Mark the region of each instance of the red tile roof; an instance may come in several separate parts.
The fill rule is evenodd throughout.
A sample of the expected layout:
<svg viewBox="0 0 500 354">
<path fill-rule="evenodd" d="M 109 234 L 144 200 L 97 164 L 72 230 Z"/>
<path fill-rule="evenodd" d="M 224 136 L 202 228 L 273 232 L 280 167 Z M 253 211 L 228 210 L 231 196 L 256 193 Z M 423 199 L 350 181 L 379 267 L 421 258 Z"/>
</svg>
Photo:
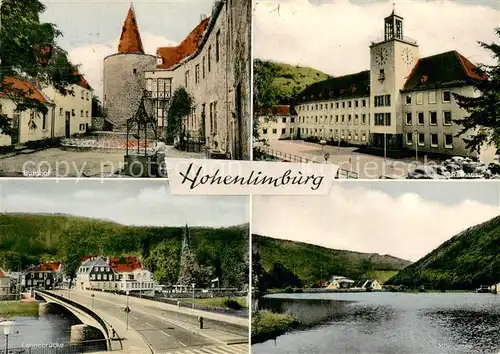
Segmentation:
<svg viewBox="0 0 500 354">
<path fill-rule="evenodd" d="M 52 262 L 48 263 L 45 263 L 35 266 L 29 268 L 28 271 L 39 272 L 57 272 L 60 270 L 61 264 L 60 262 Z"/>
<path fill-rule="evenodd" d="M 49 103 L 46 97 L 42 94 L 40 90 L 37 89 L 33 83 L 27 81 L 12 77 L 4 77 L 4 84 L 8 84 L 13 89 L 21 90 L 26 93 L 31 92 L 28 97 L 39 101 L 43 103 Z"/>
<path fill-rule="evenodd" d="M 39 266 L 42 271 L 49 271 L 56 272 L 60 270 L 61 264 L 60 262 L 53 262 L 51 263 L 44 263 Z"/>
<path fill-rule="evenodd" d="M 80 81 L 76 84 L 86 89 L 91 90 L 92 90 L 91 86 L 89 84 L 86 79 L 85 79 L 83 75 L 79 74 L 79 72 L 78 71 L 73 74 L 81 76 L 80 77 Z"/>
<path fill-rule="evenodd" d="M 140 34 L 138 26 L 136 19 L 135 12 L 132 5 L 131 5 L 124 23 L 118 47 L 118 53 L 137 53 L 144 54 L 144 51 Z"/>
<path fill-rule="evenodd" d="M 440 86 L 452 86 L 465 84 L 471 79 L 482 79 L 483 77 L 478 74 L 476 65 L 475 65 L 462 55 L 456 51 L 447 52 L 419 59 L 416 64 L 405 83 L 404 91 L 428 89 Z"/>
<path fill-rule="evenodd" d="M 167 69 L 177 64 L 185 58 L 189 56 L 194 53 L 200 43 L 204 33 L 208 26 L 210 18 L 206 18 L 199 23 L 189 34 L 178 46 L 170 47 L 161 47 L 157 49 L 157 53 L 162 59 L 163 63 L 158 65 L 157 64 L 157 68 L 163 69 Z"/>
<path fill-rule="evenodd" d="M 110 257 L 109 263 L 114 272 L 122 273 L 123 272 L 131 272 L 138 269 L 142 269 L 142 265 L 140 261 L 137 257 L 133 256 L 128 256 L 126 257 Z"/>
</svg>

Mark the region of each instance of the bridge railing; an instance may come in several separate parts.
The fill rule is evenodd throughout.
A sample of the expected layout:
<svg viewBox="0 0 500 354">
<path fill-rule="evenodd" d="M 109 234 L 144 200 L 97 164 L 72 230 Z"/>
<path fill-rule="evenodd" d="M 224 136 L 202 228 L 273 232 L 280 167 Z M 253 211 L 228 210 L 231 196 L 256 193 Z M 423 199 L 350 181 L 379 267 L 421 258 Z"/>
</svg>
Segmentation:
<svg viewBox="0 0 500 354">
<path fill-rule="evenodd" d="M 35 290 L 38 292 L 57 299 L 62 302 L 65 302 L 78 309 L 95 319 L 99 324 L 102 328 L 106 334 L 106 338 L 108 342 L 108 348 L 111 348 L 111 345 L 109 341 L 110 335 L 110 331 L 106 322 L 99 316 L 94 312 L 86 307 L 72 300 L 50 292 L 43 290 Z"/>
<path fill-rule="evenodd" d="M 255 147 L 254 149 L 262 153 L 282 160 L 286 162 L 303 163 L 320 163 L 320 162 L 296 155 L 275 150 L 268 147 L 264 147 Z M 359 179 L 359 174 L 355 171 L 343 169 L 339 168 L 337 174 L 335 178 L 338 179 Z"/>
</svg>

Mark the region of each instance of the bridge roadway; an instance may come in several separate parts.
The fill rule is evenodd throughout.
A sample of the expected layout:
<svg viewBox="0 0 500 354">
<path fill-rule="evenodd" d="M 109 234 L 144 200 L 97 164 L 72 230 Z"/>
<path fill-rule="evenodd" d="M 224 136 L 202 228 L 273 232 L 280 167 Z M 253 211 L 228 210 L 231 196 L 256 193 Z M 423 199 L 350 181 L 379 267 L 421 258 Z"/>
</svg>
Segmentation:
<svg viewBox="0 0 500 354">
<path fill-rule="evenodd" d="M 196 353 L 233 354 L 248 353 L 248 320 L 225 315 L 177 307 L 172 305 L 139 298 L 128 297 L 128 305 L 131 311 L 128 316 L 128 331 L 126 327 L 127 316 L 124 310 L 127 305 L 127 297 L 103 292 L 55 290 L 54 293 L 72 300 L 92 309 L 106 321 L 112 324 L 119 336 L 124 338 L 123 343 L 124 349 L 137 354 Z M 204 316 L 204 329 L 199 329 L 198 316 Z M 94 293 L 94 301 L 90 295 Z M 141 339 L 145 343 L 138 343 Z"/>
</svg>

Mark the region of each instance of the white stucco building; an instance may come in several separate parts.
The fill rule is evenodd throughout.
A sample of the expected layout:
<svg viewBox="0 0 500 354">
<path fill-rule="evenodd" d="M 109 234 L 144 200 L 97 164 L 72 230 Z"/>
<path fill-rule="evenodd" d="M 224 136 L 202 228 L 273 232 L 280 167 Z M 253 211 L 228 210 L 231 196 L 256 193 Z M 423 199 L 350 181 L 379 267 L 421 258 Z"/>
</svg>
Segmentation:
<svg viewBox="0 0 500 354">
<path fill-rule="evenodd" d="M 453 93 L 469 96 L 477 95 L 470 84 L 470 79 L 478 78 L 475 65 L 458 52 L 452 51 L 421 58 L 418 44 L 405 36 L 403 18 L 393 13 L 384 20 L 384 37 L 372 43 L 369 48 L 370 58 L 370 70 L 325 80 L 309 86 L 298 95 L 295 104 L 298 122 L 296 137 L 301 139 L 313 137 L 335 142 L 342 141 L 351 145 L 369 145 L 375 148 L 398 150 L 408 149 L 428 153 L 468 156 L 486 161 L 492 160 L 496 149 L 486 148 L 479 153 L 467 150 L 463 138 L 468 136 L 456 137 L 461 127 L 453 121 L 469 116 L 468 112 L 458 106 Z M 280 131 L 279 121 L 275 126 L 258 128 Z"/>
<path fill-rule="evenodd" d="M 6 95 L 0 94 L 0 111 L 12 119 L 13 135 L 0 134 L 0 146 L 16 145 L 28 142 L 58 137 L 68 137 L 86 132 L 91 125 L 92 105 L 92 89 L 83 77 L 79 83 L 72 85 L 73 95 L 69 94 L 65 96 L 56 91 L 53 87 L 49 87 L 41 89 L 34 83 L 14 77 L 5 77 L 4 82 L 16 90 L 22 90 L 27 93 L 31 92 L 29 98 L 37 100 L 46 106 L 47 111 L 43 112 L 31 109 L 22 111 L 16 111 L 17 103 Z"/>
<path fill-rule="evenodd" d="M 56 137 L 69 137 L 78 134 L 84 133 L 91 127 L 92 119 L 92 89 L 86 80 L 82 77 L 81 81 L 77 84 L 72 85 L 70 88 L 74 94 L 62 95 L 52 87 L 44 88 L 42 91 L 51 101 L 55 105 L 54 112 L 54 119 L 56 123 L 53 130 L 52 135 Z"/>
<path fill-rule="evenodd" d="M 294 139 L 297 135 L 297 128 L 299 124 L 296 113 L 292 110 L 294 109 L 288 105 L 277 105 L 270 109 L 259 112 L 259 120 L 258 129 L 259 139 L 273 140 L 286 139 Z"/>
<path fill-rule="evenodd" d="M 128 291 L 137 292 L 154 292 L 155 284 L 152 272 L 142 268 L 141 262 L 135 257 L 113 257 L 109 258 L 97 257 L 91 257 L 83 260 L 77 272 L 76 281 L 76 288 L 79 290 L 90 290 L 119 291 L 124 292 Z"/>
<path fill-rule="evenodd" d="M 10 86 L 14 90 L 21 90 L 26 93 L 31 92 L 29 98 L 39 100 L 46 108 L 46 113 L 32 109 L 21 111 L 16 111 L 17 106 L 16 102 L 4 94 L 0 94 L 0 112 L 12 119 L 11 124 L 14 132 L 11 136 L 0 132 L 0 146 L 4 146 L 21 144 L 30 141 L 40 140 L 53 137 L 53 133 L 56 129 L 58 123 L 55 119 L 54 113 L 55 107 L 54 103 L 40 90 L 31 82 L 12 77 L 4 77 L 4 83 Z"/>
</svg>

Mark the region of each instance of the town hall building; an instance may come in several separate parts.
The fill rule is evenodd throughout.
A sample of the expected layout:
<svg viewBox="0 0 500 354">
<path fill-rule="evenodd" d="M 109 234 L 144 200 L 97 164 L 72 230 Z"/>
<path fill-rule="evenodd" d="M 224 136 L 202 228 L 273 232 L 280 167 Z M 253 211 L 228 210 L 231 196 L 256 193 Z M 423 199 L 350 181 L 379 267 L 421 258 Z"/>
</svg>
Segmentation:
<svg viewBox="0 0 500 354">
<path fill-rule="evenodd" d="M 452 51 L 421 58 L 418 44 L 404 35 L 404 19 L 393 12 L 384 19 L 384 38 L 370 44 L 370 70 L 325 80 L 306 87 L 296 98 L 294 110 L 298 113 L 286 126 L 279 129 L 267 126 L 262 138 L 285 138 L 302 139 L 313 137 L 328 141 L 342 141 L 351 145 L 367 145 L 377 148 L 395 150 L 410 149 L 425 153 L 466 156 L 490 161 L 495 155 L 495 149 L 491 148 L 478 152 L 468 150 L 463 138 L 467 136 L 456 137 L 461 128 L 454 121 L 468 116 L 468 112 L 459 107 L 453 95 L 455 93 L 472 97 L 478 95 L 469 84 L 469 79 L 479 78 L 475 70 L 476 66 L 457 51 Z M 279 116 L 276 124 L 283 124 Z"/>
</svg>

